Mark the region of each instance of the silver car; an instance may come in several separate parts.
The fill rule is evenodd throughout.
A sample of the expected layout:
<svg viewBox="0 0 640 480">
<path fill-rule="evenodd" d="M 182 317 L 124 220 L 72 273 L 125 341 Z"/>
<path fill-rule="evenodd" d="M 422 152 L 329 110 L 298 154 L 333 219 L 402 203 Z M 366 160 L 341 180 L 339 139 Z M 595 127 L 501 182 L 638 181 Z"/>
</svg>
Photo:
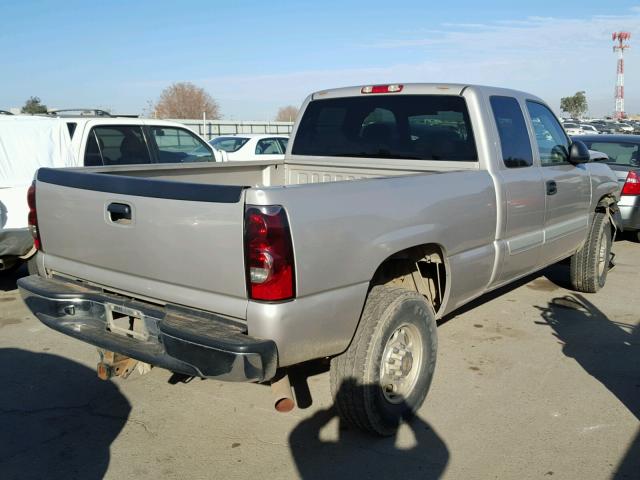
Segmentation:
<svg viewBox="0 0 640 480">
<path fill-rule="evenodd" d="M 621 196 L 618 204 L 622 218 L 624 230 L 632 232 L 636 240 L 640 241 L 640 136 L 620 135 L 599 135 L 595 136 L 582 136 L 578 138 L 592 150 L 603 152 L 609 157 L 604 161 L 616 174 L 621 187 Z"/>
</svg>

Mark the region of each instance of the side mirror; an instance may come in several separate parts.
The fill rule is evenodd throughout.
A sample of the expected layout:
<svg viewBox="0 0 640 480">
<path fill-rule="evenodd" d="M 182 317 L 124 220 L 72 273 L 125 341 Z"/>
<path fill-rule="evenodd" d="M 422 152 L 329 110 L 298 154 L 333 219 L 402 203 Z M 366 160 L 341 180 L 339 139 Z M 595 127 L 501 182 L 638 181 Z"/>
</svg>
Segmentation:
<svg viewBox="0 0 640 480">
<path fill-rule="evenodd" d="M 578 140 L 574 140 L 570 148 L 569 155 L 569 159 L 568 159 L 571 164 L 576 165 L 589 162 L 591 158 L 590 152 L 586 145 L 582 142 Z"/>
<path fill-rule="evenodd" d="M 590 150 L 590 161 L 593 162 L 607 162 L 609 159 L 608 155 L 602 152 L 598 151 Z"/>
</svg>

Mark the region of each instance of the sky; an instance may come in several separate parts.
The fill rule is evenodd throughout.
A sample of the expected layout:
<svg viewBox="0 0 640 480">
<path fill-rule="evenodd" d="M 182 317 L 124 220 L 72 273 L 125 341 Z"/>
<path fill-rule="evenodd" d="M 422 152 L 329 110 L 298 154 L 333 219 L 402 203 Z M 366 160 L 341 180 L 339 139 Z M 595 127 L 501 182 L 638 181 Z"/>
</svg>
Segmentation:
<svg viewBox="0 0 640 480">
<path fill-rule="evenodd" d="M 235 1 L 136 1 L 112 0 L 108 2 L 0 0 L 0 65 L 0 109 L 22 106 L 29 96 L 38 96 L 51 108 L 97 107 L 120 113 L 143 113 L 172 82 L 189 81 L 203 88 L 219 102 L 224 120 L 272 120 L 280 106 L 299 105 L 310 92 L 334 87 L 380 83 L 439 82 L 474 83 L 526 90 L 544 99 L 559 113 L 559 98 L 586 90 L 590 116 L 602 116 L 613 111 L 616 57 L 612 51 L 611 32 L 619 30 L 631 31 L 631 48 L 625 53 L 626 113 L 640 113 L 640 1 L 560 1 L 538 0 L 534 2 L 458 0 L 451 2 L 369 0 L 365 2 L 340 1 L 306 2 L 302 0 Z"/>
</svg>

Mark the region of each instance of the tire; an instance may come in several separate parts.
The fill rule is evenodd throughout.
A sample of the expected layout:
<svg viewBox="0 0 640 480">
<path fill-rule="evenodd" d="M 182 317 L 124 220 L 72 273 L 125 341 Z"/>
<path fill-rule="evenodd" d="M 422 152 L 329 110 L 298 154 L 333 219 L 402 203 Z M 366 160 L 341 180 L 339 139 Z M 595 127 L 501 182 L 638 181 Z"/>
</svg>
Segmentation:
<svg viewBox="0 0 640 480">
<path fill-rule="evenodd" d="M 435 315 L 432 307 L 422 295 L 402 288 L 376 285 L 369 293 L 358 328 L 349 348 L 342 354 L 331 359 L 330 378 L 331 390 L 338 413 L 343 421 L 366 432 L 382 436 L 394 435 L 401 421 L 411 419 L 426 397 L 432 380 L 435 367 L 437 350 L 437 337 Z M 390 387 L 398 387 L 394 392 Z"/>
<path fill-rule="evenodd" d="M 571 257 L 570 266 L 571 283 L 574 289 L 580 292 L 591 293 L 595 293 L 605 285 L 611 257 L 611 250 L 612 238 L 611 227 L 607 214 L 600 212 L 596 212 L 594 218 L 588 237 L 582 248 Z"/>
</svg>

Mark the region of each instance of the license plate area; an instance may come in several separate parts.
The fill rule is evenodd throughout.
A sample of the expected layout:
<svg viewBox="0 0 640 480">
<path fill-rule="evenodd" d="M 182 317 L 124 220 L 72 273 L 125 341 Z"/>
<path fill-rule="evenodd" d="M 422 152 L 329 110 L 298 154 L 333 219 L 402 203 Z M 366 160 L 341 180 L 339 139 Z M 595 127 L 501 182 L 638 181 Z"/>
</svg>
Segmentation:
<svg viewBox="0 0 640 480">
<path fill-rule="evenodd" d="M 105 305 L 106 317 L 106 329 L 112 333 L 143 341 L 149 340 L 149 332 L 145 323 L 145 317 L 141 311 L 119 305 L 106 303 Z"/>
</svg>

